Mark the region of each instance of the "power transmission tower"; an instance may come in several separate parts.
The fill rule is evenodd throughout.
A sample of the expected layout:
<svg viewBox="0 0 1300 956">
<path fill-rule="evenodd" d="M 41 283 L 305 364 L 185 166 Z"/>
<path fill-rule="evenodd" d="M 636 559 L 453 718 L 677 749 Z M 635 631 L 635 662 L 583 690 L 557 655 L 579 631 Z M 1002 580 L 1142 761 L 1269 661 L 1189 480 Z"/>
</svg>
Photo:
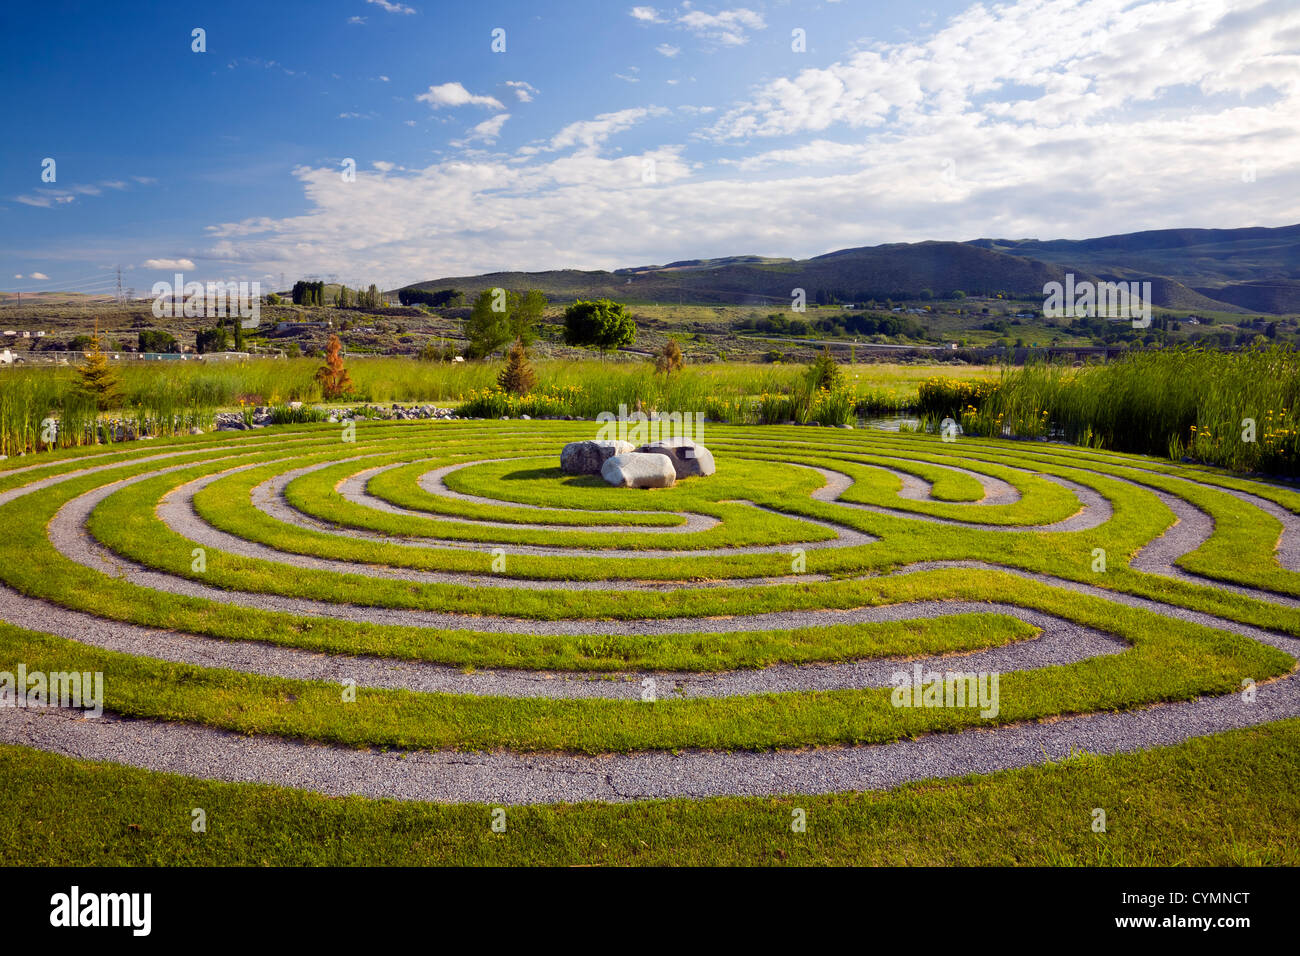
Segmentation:
<svg viewBox="0 0 1300 956">
<path fill-rule="evenodd" d="M 116 298 L 119 305 L 124 305 L 124 296 L 122 282 L 121 267 L 119 264 L 116 268 Z"/>
</svg>

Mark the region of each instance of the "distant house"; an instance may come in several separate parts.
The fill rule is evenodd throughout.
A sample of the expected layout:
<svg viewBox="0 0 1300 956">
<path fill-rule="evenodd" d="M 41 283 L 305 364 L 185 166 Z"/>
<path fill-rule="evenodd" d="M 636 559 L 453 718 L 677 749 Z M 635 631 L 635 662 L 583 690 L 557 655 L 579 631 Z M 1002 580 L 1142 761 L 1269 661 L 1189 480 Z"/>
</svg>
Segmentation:
<svg viewBox="0 0 1300 956">
<path fill-rule="evenodd" d="M 3 335 L 7 337 L 16 337 L 18 333 L 14 330 L 3 330 Z"/>
</svg>

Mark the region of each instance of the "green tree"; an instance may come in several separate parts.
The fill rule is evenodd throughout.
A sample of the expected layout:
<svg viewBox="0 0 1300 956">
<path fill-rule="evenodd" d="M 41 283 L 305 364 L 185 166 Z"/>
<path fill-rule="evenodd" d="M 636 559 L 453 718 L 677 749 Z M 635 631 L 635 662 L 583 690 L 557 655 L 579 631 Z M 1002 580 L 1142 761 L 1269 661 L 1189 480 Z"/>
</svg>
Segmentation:
<svg viewBox="0 0 1300 956">
<path fill-rule="evenodd" d="M 548 303 L 545 294 L 539 290 L 529 290 L 521 294 L 508 292 L 508 305 L 510 313 L 510 322 L 512 333 L 525 347 L 531 345 L 536 338 L 538 328 Z"/>
<path fill-rule="evenodd" d="M 92 337 L 90 348 L 86 350 L 84 363 L 77 368 L 77 390 L 95 401 L 99 410 L 105 410 L 113 406 L 120 396 L 118 372 L 109 363 L 107 357 L 100 348 L 99 338 L 97 334 Z"/>
<path fill-rule="evenodd" d="M 574 346 L 600 349 L 602 357 L 607 350 L 620 348 L 635 341 L 636 331 L 635 323 L 623 304 L 606 299 L 593 301 L 577 301 L 567 308 L 564 315 L 564 343 Z"/>
<path fill-rule="evenodd" d="M 472 358 L 481 358 L 490 355 L 514 337 L 510 321 L 509 296 L 503 289 L 490 289 L 482 291 L 475 301 L 469 318 L 465 324 L 464 331 L 469 344 L 466 352 Z"/>
<path fill-rule="evenodd" d="M 201 330 L 196 333 L 196 351 L 200 354 L 207 354 L 226 350 L 228 340 L 225 328 L 219 326 L 214 328 Z"/>
<path fill-rule="evenodd" d="M 178 342 L 173 335 L 161 330 L 140 330 L 139 335 L 138 351 L 157 353 L 176 353 L 180 351 Z"/>
</svg>

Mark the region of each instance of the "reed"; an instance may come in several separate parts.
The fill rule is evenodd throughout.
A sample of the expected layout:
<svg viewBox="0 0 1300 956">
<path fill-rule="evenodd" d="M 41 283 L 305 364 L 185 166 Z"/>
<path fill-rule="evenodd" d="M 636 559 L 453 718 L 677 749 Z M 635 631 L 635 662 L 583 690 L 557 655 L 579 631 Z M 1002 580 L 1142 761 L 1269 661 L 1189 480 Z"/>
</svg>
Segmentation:
<svg viewBox="0 0 1300 956">
<path fill-rule="evenodd" d="M 1137 352 L 1105 365 L 1069 366 L 1040 364 L 1004 369 L 999 382 L 977 403 L 958 409 L 964 432 L 988 436 L 1028 438 L 1052 437 L 1089 447 L 1196 460 L 1236 471 L 1291 475 L 1300 473 L 1300 352 L 1276 346 L 1233 352 L 1175 349 Z"/>
</svg>

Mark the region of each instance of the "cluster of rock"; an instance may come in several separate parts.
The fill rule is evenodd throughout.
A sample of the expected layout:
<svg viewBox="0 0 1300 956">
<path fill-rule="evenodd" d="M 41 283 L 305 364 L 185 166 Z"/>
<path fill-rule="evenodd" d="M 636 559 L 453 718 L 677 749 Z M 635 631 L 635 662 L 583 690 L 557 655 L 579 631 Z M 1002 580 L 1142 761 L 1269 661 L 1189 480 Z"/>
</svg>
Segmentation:
<svg viewBox="0 0 1300 956">
<path fill-rule="evenodd" d="M 344 418 L 360 418 L 394 420 L 441 419 L 451 419 L 456 417 L 452 409 L 430 405 L 414 405 L 407 407 L 394 403 L 388 408 L 367 405 L 349 410 L 344 410 L 338 413 Z"/>
<path fill-rule="evenodd" d="M 330 408 L 325 420 L 332 424 L 347 420 L 419 420 L 424 419 L 447 420 L 456 418 L 451 408 L 428 405 L 413 405 L 409 407 L 394 403 L 389 407 L 366 405 L 349 408 Z M 243 430 L 265 427 L 273 423 L 271 407 L 257 406 L 251 410 L 250 422 L 243 413 L 219 413 L 214 420 L 217 431 Z M 303 402 L 290 402 L 288 408 L 297 410 L 303 407 Z"/>
<path fill-rule="evenodd" d="M 561 468 L 567 475 L 598 475 L 615 487 L 647 488 L 671 488 L 679 478 L 712 475 L 716 469 L 712 454 L 703 446 L 688 438 L 674 438 L 650 443 L 637 447 L 626 441 L 591 440 L 568 443 L 561 452 Z"/>
</svg>

